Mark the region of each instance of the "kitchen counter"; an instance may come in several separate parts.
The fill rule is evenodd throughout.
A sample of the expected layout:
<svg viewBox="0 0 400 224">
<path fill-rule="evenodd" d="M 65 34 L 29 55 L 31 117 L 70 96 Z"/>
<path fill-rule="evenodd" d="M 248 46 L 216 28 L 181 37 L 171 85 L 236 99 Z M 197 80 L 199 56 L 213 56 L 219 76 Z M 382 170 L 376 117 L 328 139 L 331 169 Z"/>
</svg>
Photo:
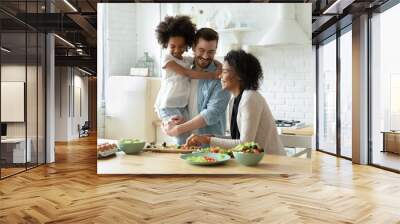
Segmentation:
<svg viewBox="0 0 400 224">
<path fill-rule="evenodd" d="M 314 135 L 314 131 L 313 127 L 307 127 L 295 129 L 291 128 L 287 128 L 283 127 L 282 129 L 281 127 L 282 134 L 291 135 L 297 135 L 308 136 L 312 136 Z"/>
<path fill-rule="evenodd" d="M 278 175 L 301 174 L 307 174 L 311 173 L 311 159 L 298 158 L 273 155 L 265 155 L 262 161 L 257 166 L 251 167 L 243 166 L 233 159 L 230 160 L 223 165 L 213 166 L 196 166 L 188 164 L 188 163 L 180 158 L 181 154 L 169 153 L 163 153 L 143 152 L 137 155 L 127 155 L 123 152 L 117 152 L 116 155 L 109 158 L 99 159 L 97 162 L 97 174 L 153 174 L 161 175 L 170 174 L 176 174 L 180 175 L 184 174 L 189 175 L 236 175 L 240 174 L 263 175 Z"/>
</svg>

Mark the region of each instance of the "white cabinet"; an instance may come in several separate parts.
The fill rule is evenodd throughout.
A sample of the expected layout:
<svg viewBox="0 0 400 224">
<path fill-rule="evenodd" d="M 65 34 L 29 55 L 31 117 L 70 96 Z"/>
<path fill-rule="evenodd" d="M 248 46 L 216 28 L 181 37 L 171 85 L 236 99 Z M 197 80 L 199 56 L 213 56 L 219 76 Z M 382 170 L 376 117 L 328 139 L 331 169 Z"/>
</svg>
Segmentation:
<svg viewBox="0 0 400 224">
<path fill-rule="evenodd" d="M 106 92 L 105 97 L 106 103 L 105 134 L 105 138 L 110 139 L 132 138 L 136 138 L 151 142 L 155 140 L 155 133 L 156 131 L 153 126 L 153 121 L 156 121 L 158 118 L 154 110 L 154 103 L 160 87 L 161 79 L 159 78 L 132 76 L 110 76 L 106 83 Z"/>
<path fill-rule="evenodd" d="M 6 153 L 11 156 L 12 154 L 12 163 L 20 163 L 31 162 L 32 152 L 31 154 L 32 143 L 31 139 L 28 138 L 26 142 L 24 138 L 8 138 L 10 139 L 5 139 L 1 140 L 2 147 L 6 147 L 5 148 L 1 150 L 5 152 L 8 151 L 11 153 Z M 5 157 L 6 161 L 11 162 L 11 158 L 6 159 Z M 25 151 L 25 145 L 27 141 L 27 146 Z"/>
</svg>

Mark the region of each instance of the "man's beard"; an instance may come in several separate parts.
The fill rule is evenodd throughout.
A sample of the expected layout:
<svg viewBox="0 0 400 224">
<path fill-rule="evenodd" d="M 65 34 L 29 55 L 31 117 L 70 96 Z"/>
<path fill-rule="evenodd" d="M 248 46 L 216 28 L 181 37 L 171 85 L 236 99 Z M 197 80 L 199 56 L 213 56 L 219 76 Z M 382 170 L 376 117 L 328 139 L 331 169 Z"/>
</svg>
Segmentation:
<svg viewBox="0 0 400 224">
<path fill-rule="evenodd" d="M 199 57 L 196 57 L 195 62 L 196 60 L 196 65 L 202 68 L 205 68 L 209 66 L 212 61 L 212 59 L 207 59 L 200 57 L 202 56 L 197 56 Z"/>
</svg>

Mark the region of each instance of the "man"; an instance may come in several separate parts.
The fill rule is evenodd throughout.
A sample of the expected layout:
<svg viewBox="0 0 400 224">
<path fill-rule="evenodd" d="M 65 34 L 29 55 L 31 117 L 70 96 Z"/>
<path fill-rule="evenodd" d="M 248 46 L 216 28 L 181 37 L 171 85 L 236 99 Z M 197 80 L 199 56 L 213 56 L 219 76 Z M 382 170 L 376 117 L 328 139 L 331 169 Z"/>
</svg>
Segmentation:
<svg viewBox="0 0 400 224">
<path fill-rule="evenodd" d="M 225 112 L 231 95 L 226 91 L 222 90 L 220 80 L 203 80 L 191 79 L 191 93 L 188 107 L 189 111 L 190 120 L 184 122 L 181 117 L 174 117 L 174 123 L 178 125 L 164 127 L 164 131 L 171 136 L 176 136 L 188 132 L 193 132 L 198 134 L 225 135 L 226 117 Z M 192 69 L 212 72 L 218 70 L 214 59 L 218 43 L 218 33 L 212 29 L 208 28 L 203 28 L 197 31 L 193 48 L 194 58 L 194 62 Z"/>
</svg>

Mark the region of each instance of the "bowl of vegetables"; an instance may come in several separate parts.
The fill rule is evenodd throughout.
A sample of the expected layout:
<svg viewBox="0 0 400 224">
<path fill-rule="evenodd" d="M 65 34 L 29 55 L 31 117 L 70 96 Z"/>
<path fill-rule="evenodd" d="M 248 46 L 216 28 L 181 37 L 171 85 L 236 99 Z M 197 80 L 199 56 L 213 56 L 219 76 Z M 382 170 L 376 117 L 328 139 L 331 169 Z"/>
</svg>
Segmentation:
<svg viewBox="0 0 400 224">
<path fill-rule="evenodd" d="M 264 150 L 256 143 L 252 142 L 248 142 L 248 143 L 241 144 L 234 148 L 233 151 L 234 158 L 241 164 L 247 166 L 254 166 L 258 164 L 262 159 L 264 155 Z"/>
<path fill-rule="evenodd" d="M 181 156 L 181 158 L 190 164 L 195 165 L 205 165 L 205 166 L 222 164 L 229 160 L 230 156 L 225 154 L 213 153 L 194 152 L 194 153 L 185 154 Z"/>
<path fill-rule="evenodd" d="M 118 143 L 118 145 L 121 151 L 125 152 L 127 154 L 136 154 L 140 153 L 143 149 L 146 143 L 143 141 L 136 139 L 121 139 Z"/>
</svg>

